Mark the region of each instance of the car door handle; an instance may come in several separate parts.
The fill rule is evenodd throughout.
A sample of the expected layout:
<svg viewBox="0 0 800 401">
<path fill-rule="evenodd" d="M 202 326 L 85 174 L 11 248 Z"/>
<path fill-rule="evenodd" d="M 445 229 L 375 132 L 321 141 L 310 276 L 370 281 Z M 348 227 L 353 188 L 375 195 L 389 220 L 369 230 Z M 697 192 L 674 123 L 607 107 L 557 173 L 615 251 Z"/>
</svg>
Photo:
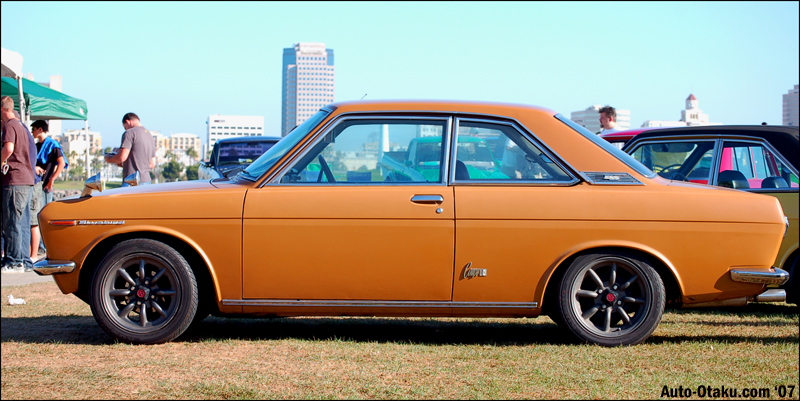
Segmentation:
<svg viewBox="0 0 800 401">
<path fill-rule="evenodd" d="M 415 195 L 411 198 L 411 202 L 415 203 L 426 204 L 433 204 L 431 203 L 439 204 L 443 202 L 444 200 L 443 196 L 439 195 Z"/>
</svg>

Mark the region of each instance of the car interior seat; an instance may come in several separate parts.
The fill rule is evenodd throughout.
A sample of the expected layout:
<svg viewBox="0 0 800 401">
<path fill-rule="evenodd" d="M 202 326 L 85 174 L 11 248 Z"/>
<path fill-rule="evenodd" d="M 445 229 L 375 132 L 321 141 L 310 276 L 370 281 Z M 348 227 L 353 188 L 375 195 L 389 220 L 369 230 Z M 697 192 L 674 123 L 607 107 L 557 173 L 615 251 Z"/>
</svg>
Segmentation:
<svg viewBox="0 0 800 401">
<path fill-rule="evenodd" d="M 719 173 L 717 183 L 718 187 L 719 186 L 736 189 L 749 189 L 750 187 L 748 182 L 744 174 L 739 171 L 735 170 L 726 170 Z"/>
<path fill-rule="evenodd" d="M 772 177 L 768 177 L 763 180 L 761 184 L 761 188 L 787 188 L 789 187 L 786 181 L 781 177 L 774 176 Z"/>
<path fill-rule="evenodd" d="M 458 180 L 469 180 L 470 176 L 468 170 L 466 166 L 462 161 L 458 160 L 457 159 L 455 166 L 455 179 Z"/>
</svg>

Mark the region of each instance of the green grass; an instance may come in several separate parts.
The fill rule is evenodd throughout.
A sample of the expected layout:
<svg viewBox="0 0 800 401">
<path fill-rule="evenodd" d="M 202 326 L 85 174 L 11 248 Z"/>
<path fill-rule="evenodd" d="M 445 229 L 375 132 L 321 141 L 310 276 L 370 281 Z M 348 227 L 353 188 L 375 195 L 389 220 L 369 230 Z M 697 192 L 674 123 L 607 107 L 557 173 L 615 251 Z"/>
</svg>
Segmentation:
<svg viewBox="0 0 800 401">
<path fill-rule="evenodd" d="M 209 318 L 174 342 L 152 346 L 134 346 L 115 342 L 101 330 L 92 317 L 88 306 L 73 296 L 61 294 L 52 282 L 2 288 L 2 300 L 11 294 L 29 303 L 17 306 L 2 305 L 2 399 L 54 398 L 201 399 L 259 399 L 266 398 L 315 399 L 347 398 L 364 399 L 428 399 L 611 398 L 620 399 L 659 398 L 663 387 L 773 388 L 798 384 L 798 309 L 784 304 L 755 304 L 740 308 L 668 311 L 652 337 L 636 347 L 606 348 L 576 343 L 547 317 L 532 319 L 410 318 L 336 317 L 257 319 Z M 793 396 L 782 399 L 799 399 L 797 387 Z M 770 398 L 780 398 L 774 389 Z"/>
<path fill-rule="evenodd" d="M 56 180 L 53 185 L 54 190 L 66 190 L 71 189 L 82 190 L 84 186 L 84 180 L 78 181 L 66 181 Z"/>
<path fill-rule="evenodd" d="M 64 181 L 56 180 L 54 183 L 54 190 L 83 190 L 85 181 Z M 121 186 L 122 182 L 110 181 L 106 181 L 106 188 L 117 188 Z"/>
</svg>

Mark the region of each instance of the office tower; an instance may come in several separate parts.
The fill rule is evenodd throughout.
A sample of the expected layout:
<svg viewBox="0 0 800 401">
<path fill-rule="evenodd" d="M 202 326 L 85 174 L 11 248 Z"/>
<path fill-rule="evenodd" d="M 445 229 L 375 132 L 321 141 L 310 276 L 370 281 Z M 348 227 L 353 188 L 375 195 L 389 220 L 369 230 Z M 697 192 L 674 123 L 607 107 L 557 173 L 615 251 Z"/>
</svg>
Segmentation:
<svg viewBox="0 0 800 401">
<path fill-rule="evenodd" d="M 326 49 L 324 43 L 312 43 L 300 42 L 289 48 L 284 48 L 282 74 L 282 105 L 281 136 L 284 136 L 296 126 L 300 124 L 318 111 L 321 107 L 334 101 L 335 86 L 334 49 Z"/>
</svg>

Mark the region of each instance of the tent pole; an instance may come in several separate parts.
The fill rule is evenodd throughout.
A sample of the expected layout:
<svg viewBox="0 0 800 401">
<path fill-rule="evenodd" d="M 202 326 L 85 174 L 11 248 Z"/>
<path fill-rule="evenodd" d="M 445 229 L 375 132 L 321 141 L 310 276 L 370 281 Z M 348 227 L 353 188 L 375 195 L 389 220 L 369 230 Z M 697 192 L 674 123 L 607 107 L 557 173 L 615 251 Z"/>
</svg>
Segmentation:
<svg viewBox="0 0 800 401">
<path fill-rule="evenodd" d="M 27 127 L 28 123 L 28 119 L 25 112 L 26 106 L 24 99 L 23 89 L 22 84 L 22 78 L 20 75 L 17 79 L 18 87 L 19 105 L 20 119 Z"/>
<path fill-rule="evenodd" d="M 90 178 L 89 173 L 89 155 L 90 151 L 89 132 L 88 119 L 83 121 L 85 121 L 86 148 L 85 161 L 85 165 L 86 179 Z"/>
</svg>

